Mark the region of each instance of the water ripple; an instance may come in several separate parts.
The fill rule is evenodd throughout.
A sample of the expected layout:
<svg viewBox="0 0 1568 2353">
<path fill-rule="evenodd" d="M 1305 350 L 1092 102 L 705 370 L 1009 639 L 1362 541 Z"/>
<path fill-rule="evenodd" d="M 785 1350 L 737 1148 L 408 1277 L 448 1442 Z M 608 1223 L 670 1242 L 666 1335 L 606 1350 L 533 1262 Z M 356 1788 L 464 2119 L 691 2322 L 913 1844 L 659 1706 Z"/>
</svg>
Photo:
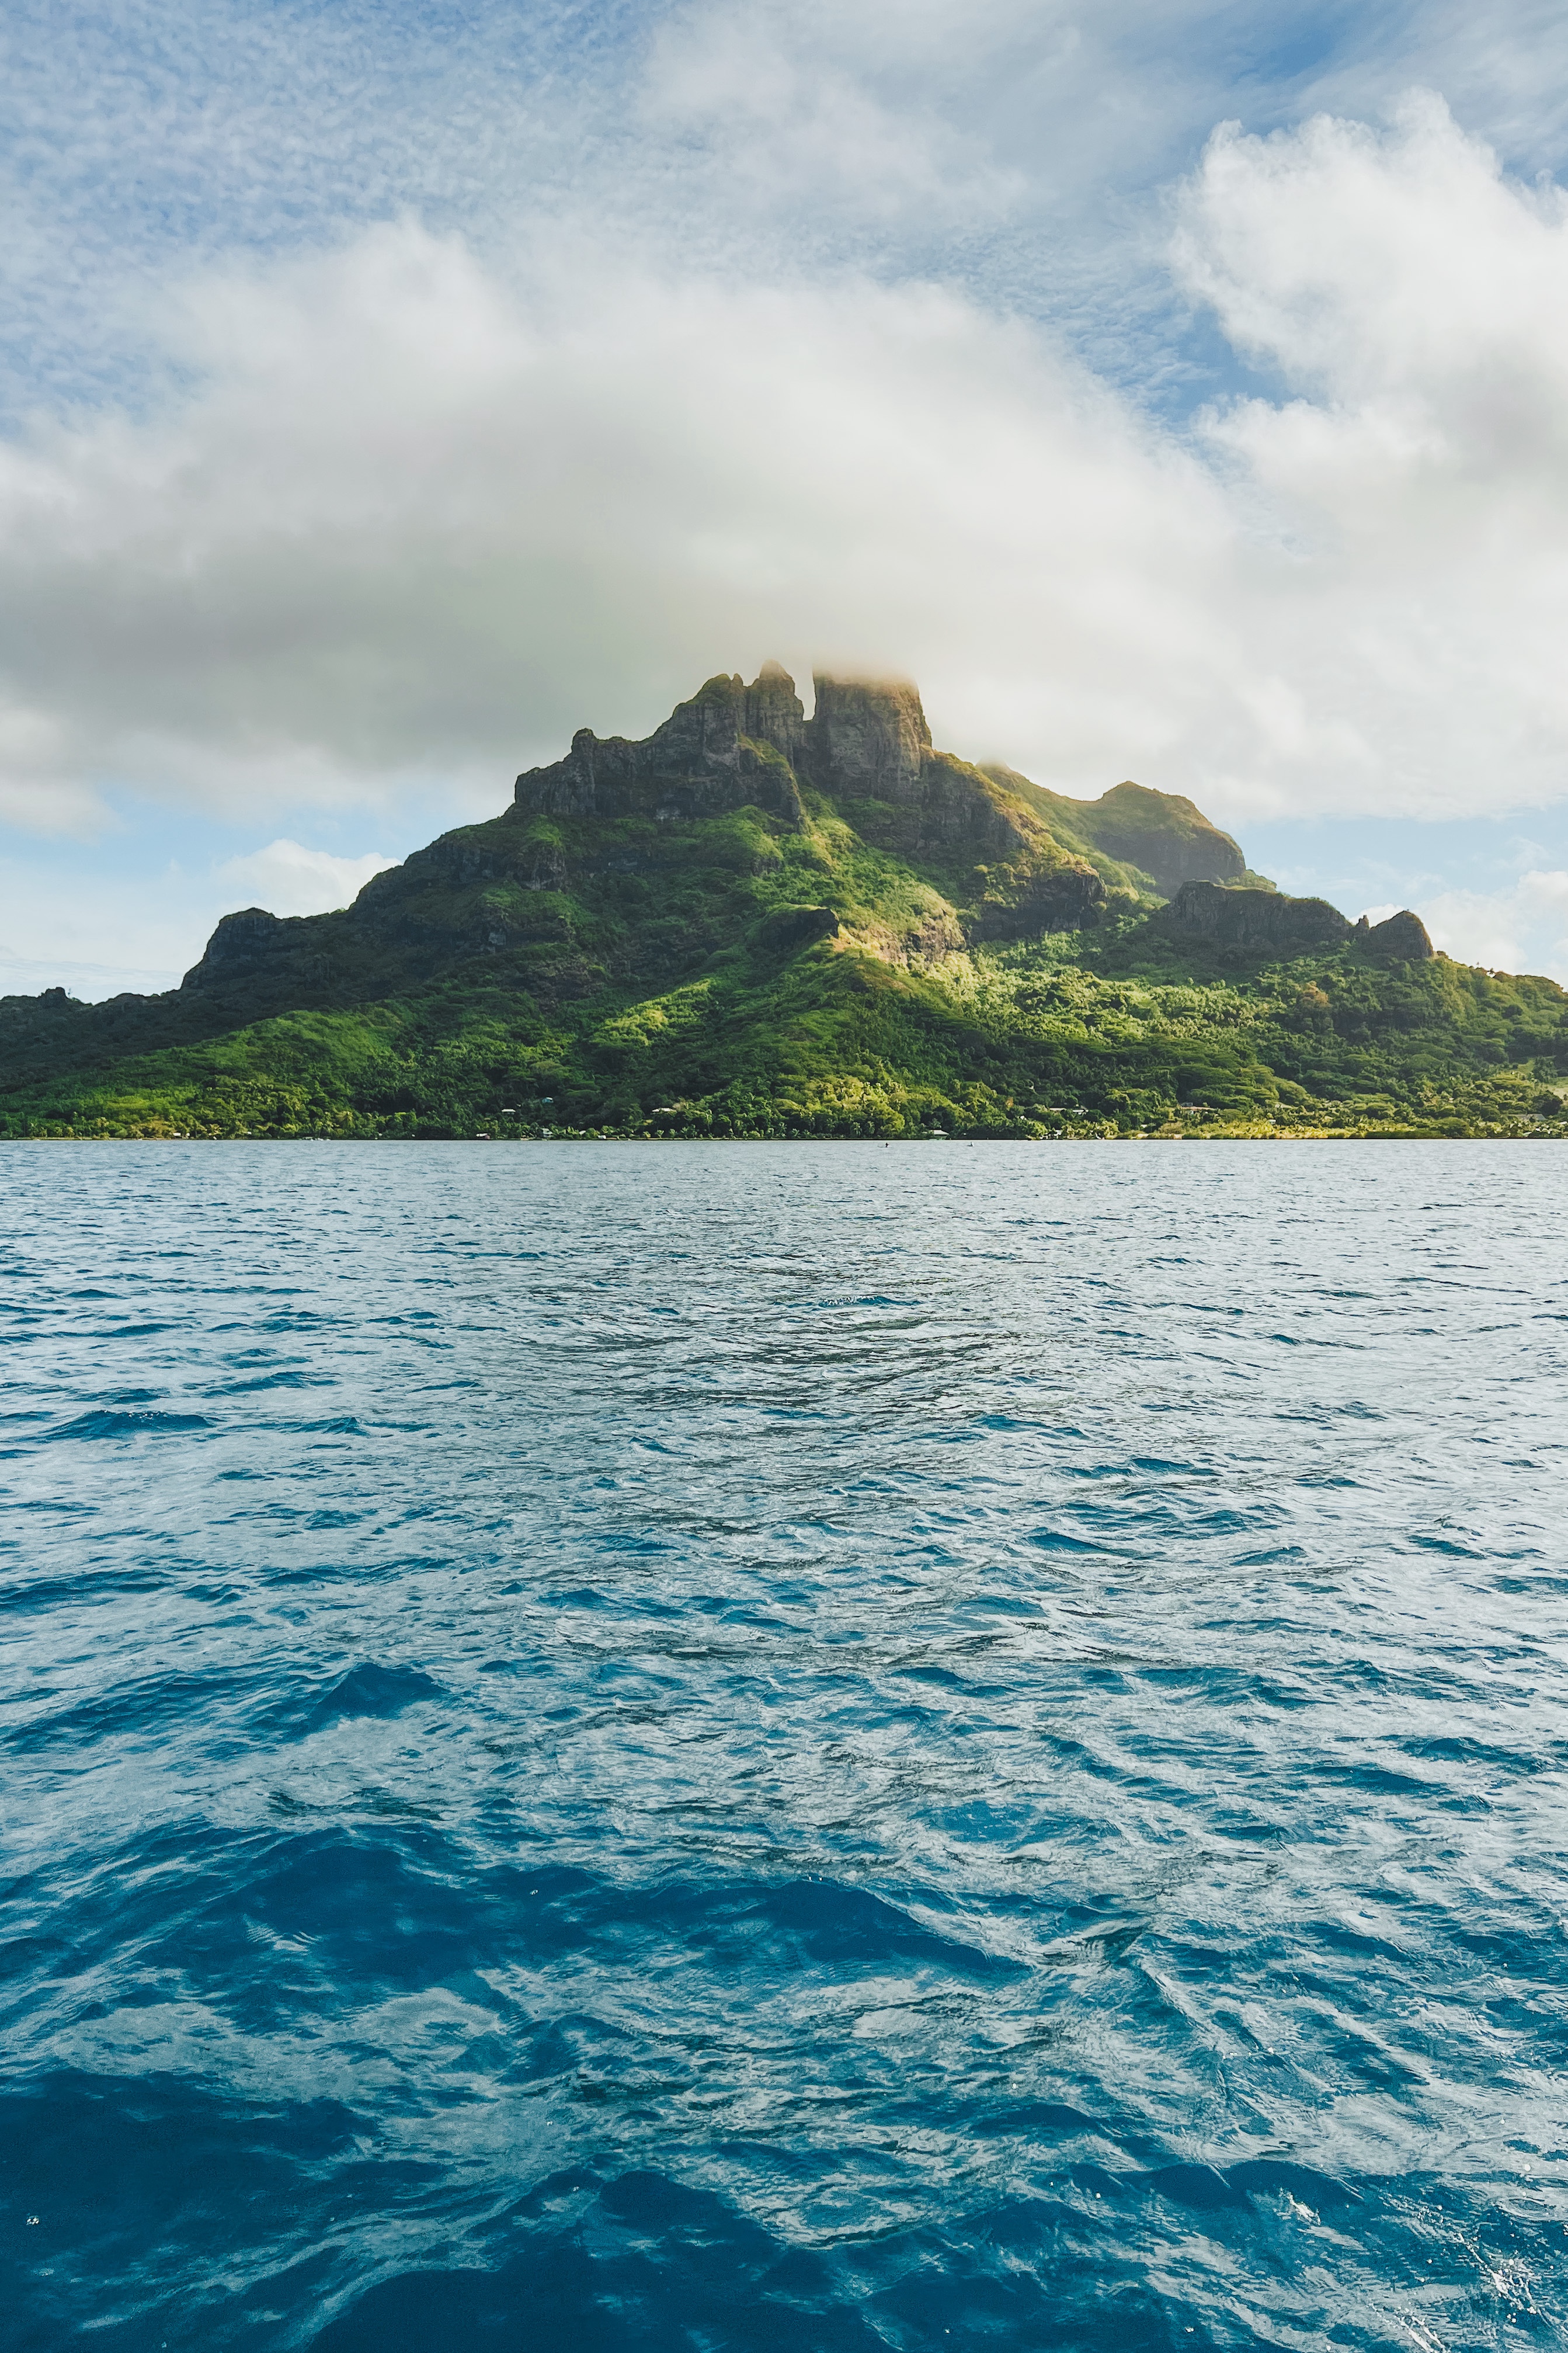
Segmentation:
<svg viewBox="0 0 1568 2353">
<path fill-rule="evenodd" d="M 1568 1302 L 1554 1154 L 1460 1143 L 1303 1149 L 1041 1146 L 6 1147 L 12 1361 L 1 1391 L 6 1789 L 4 2306 L 27 2347 L 467 2353 L 479 2345 L 868 2352 L 1002 2345 L 1111 2353 L 1264 2347 L 1500 2348 L 1568 2337 L 1565 2067 Z"/>
</svg>

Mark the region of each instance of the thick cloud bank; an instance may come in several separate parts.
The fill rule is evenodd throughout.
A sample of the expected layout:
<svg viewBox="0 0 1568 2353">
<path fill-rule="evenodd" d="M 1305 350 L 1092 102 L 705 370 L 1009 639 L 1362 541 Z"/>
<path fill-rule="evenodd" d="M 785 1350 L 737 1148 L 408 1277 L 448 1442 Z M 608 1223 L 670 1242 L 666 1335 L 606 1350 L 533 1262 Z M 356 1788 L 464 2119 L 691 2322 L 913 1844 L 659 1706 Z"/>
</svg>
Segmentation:
<svg viewBox="0 0 1568 2353">
<path fill-rule="evenodd" d="M 1262 733 L 1257 769 L 1324 807 L 1366 807 L 1450 815 L 1557 799 L 1568 789 L 1568 668 L 1561 657 L 1568 595 L 1568 208 L 1562 190 L 1510 187 L 1486 150 L 1463 138 L 1436 99 L 1408 100 L 1392 134 L 1326 119 L 1266 142 L 1222 129 L 1185 198 L 1177 259 L 1235 345 L 1272 368 L 1294 396 L 1244 401 L 1210 421 L 1211 438 L 1289 560 L 1274 565 L 1247 644 Z"/>
<path fill-rule="evenodd" d="M 185 349 L 205 386 L 176 417 L 136 429 L 117 421 L 37 440 L 6 465 L 0 637 L 13 650 L 12 809 L 80 821 L 80 793 L 106 773 L 259 809 L 289 794 L 365 796 L 397 777 L 459 770 L 500 790 L 521 757 L 557 750 L 575 725 L 647 727 L 706 673 L 780 649 L 918 669 L 951 725 L 1038 747 L 1057 768 L 1093 776 L 1110 756 L 1162 757 L 1182 703 L 1225 662 L 1194 573 L 1224 561 L 1226 506 L 1193 459 L 1143 434 L 1112 401 L 1028 336 L 944 292 L 851 284 L 763 290 L 554 267 L 507 290 L 458 242 L 405 227 L 372 232 L 335 256 L 269 278 L 207 284 L 189 299 Z"/>
<path fill-rule="evenodd" d="M 827 659 L 915 672 L 942 741 L 1083 792 L 1129 775 L 1194 796 L 1233 824 L 1262 812 L 1457 815 L 1548 804 L 1568 793 L 1568 223 L 1561 193 L 1513 185 L 1433 99 L 1415 100 L 1384 132 L 1326 117 L 1265 141 L 1222 128 L 1178 198 L 1173 269 L 1268 389 L 1209 413 L 1185 436 L 1157 426 L 1034 328 L 949 289 L 847 274 L 759 281 L 609 247 L 589 223 L 502 268 L 409 221 L 360 232 L 333 251 L 187 285 L 164 323 L 182 390 L 153 415 L 37 424 L 0 454 L 0 810 L 37 830 L 89 831 L 102 791 L 121 785 L 253 820 L 258 839 L 299 805 L 374 808 L 409 784 L 448 783 L 468 807 L 499 807 L 517 765 L 557 751 L 576 724 L 642 732 L 710 668 Z"/>
</svg>

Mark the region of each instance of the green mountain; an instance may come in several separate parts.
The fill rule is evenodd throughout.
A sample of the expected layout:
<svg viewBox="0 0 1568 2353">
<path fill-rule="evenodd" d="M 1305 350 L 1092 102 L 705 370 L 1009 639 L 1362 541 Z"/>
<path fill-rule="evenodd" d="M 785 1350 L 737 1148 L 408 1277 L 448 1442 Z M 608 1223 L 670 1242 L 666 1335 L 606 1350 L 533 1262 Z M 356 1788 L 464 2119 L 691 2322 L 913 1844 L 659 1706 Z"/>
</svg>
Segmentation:
<svg viewBox="0 0 1568 2353">
<path fill-rule="evenodd" d="M 519 1135 L 538 1133 L 1040 1136 L 1054 1133 L 1561 1134 L 1568 1069 L 1568 997 L 1548 979 L 1499 976 L 1436 955 L 1415 914 L 1355 925 L 1324 902 L 1278 893 L 1189 800 L 1125 783 L 1086 803 L 935 751 L 913 686 L 819 676 L 810 719 L 785 672 L 770 663 L 753 682 L 719 675 L 642 743 L 578 733 L 563 759 L 518 777 L 512 806 L 494 820 L 454 830 L 368 884 L 350 909 L 288 921 L 254 908 L 226 917 L 178 990 L 84 1006 L 59 990 L 0 1000 L 0 1134 Z"/>
</svg>

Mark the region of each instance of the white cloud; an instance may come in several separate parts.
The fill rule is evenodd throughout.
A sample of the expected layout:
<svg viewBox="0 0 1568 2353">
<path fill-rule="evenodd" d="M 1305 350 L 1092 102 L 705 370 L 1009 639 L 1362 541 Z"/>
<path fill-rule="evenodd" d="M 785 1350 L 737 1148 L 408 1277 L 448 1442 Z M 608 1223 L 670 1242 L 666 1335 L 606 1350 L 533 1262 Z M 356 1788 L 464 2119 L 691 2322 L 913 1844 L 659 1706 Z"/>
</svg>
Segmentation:
<svg viewBox="0 0 1568 2353">
<path fill-rule="evenodd" d="M 1409 405 L 1391 446 L 1440 452 L 1453 428 L 1473 437 L 1493 459 L 1533 454 L 1542 437 L 1560 459 L 1565 445 L 1561 425 L 1538 400 L 1542 387 L 1560 382 L 1568 355 L 1568 322 L 1549 301 L 1568 281 L 1568 199 L 1561 190 L 1509 185 L 1489 148 L 1461 132 L 1439 98 L 1418 91 L 1402 102 L 1388 131 L 1321 115 L 1296 131 L 1260 140 L 1226 124 L 1215 134 L 1190 190 L 1180 247 L 1189 280 L 1216 308 L 1228 336 L 1339 404 Z M 1521 415 L 1531 421 L 1531 447 L 1517 452 L 1511 436 Z"/>
<path fill-rule="evenodd" d="M 1436 946 L 1460 960 L 1506 971 L 1541 973 L 1568 987 L 1568 871 L 1528 871 L 1514 884 L 1492 892 L 1452 891 L 1426 901 L 1419 910 Z"/>
<path fill-rule="evenodd" d="M 581 249 L 536 272 L 526 300 L 511 295 L 463 246 L 407 227 L 377 230 L 311 263 L 207 281 L 186 297 L 181 333 L 204 387 L 179 410 L 142 428 L 114 419 L 15 444 L 0 466 L 0 631 L 14 694 L 56 720 L 60 776 L 104 776 L 244 810 L 361 796 L 413 775 L 490 776 L 493 806 L 523 758 L 558 752 L 575 725 L 647 727 L 712 668 L 816 654 L 918 669 L 943 720 L 982 750 L 1029 750 L 1054 772 L 1090 777 L 1165 756 L 1194 703 L 1221 691 L 1231 656 L 1221 587 L 1231 524 L 1204 470 L 1033 336 L 944 291 L 847 282 L 758 288 L 614 273 Z"/>
<path fill-rule="evenodd" d="M 1184 196 L 1177 263 L 1234 342 L 1298 388 L 1293 397 L 1242 400 L 1208 420 L 1211 441 L 1263 528 L 1281 533 L 1292 563 L 1261 561 L 1248 662 L 1288 681 L 1300 731 L 1275 725 L 1258 767 L 1317 808 L 1453 814 L 1544 803 L 1568 794 L 1568 198 L 1508 182 L 1489 150 L 1462 133 L 1436 98 L 1415 96 L 1386 132 L 1326 117 L 1266 141 L 1220 130 Z"/>
<path fill-rule="evenodd" d="M 279 838 L 261 850 L 226 860 L 216 868 L 216 878 L 226 892 L 284 917 L 310 915 L 348 906 L 372 877 L 398 862 L 374 852 L 353 858 L 309 849 L 288 838 Z"/>
<path fill-rule="evenodd" d="M 69 746 L 68 732 L 58 716 L 31 708 L 20 699 L 7 704 L 0 701 L 0 820 L 35 833 L 86 838 L 102 829 L 110 815 L 92 784 L 68 772 Z"/>
<path fill-rule="evenodd" d="M 502 806 L 515 767 L 559 752 L 575 725 L 642 733 L 710 670 L 819 658 L 891 665 L 921 677 L 940 740 L 1083 791 L 1129 774 L 1193 795 L 1215 813 L 1465 813 L 1543 804 L 1568 794 L 1568 226 L 1561 196 L 1520 186 L 1426 99 L 1384 131 L 1326 117 L 1266 141 L 1222 131 L 1179 201 L 1178 269 L 1234 343 L 1278 375 L 1283 392 L 1215 410 L 1194 444 L 1155 426 L 1032 326 L 937 285 L 679 267 L 667 249 L 616 248 L 586 215 L 521 242 L 504 273 L 462 237 L 384 224 L 310 257 L 208 271 L 164 309 L 174 395 L 149 415 L 37 424 L 0 450 L 0 789 L 19 818 L 80 829 L 102 790 L 122 785 L 268 829 L 291 807 L 385 807 L 401 789 L 443 786 L 455 818 Z M 897 110 L 872 108 L 845 36 L 821 106 L 779 42 L 801 11 L 749 10 L 706 59 L 695 12 L 670 25 L 643 90 L 646 108 L 767 147 L 766 179 L 808 130 L 840 159 L 880 155 Z M 1005 203 L 1009 177 L 919 111 L 888 201 L 938 209 L 938 184 Z M 944 56 L 952 12 L 933 5 L 914 29 Z M 1000 6 L 986 20 L 994 49 L 1022 20 Z"/>
</svg>

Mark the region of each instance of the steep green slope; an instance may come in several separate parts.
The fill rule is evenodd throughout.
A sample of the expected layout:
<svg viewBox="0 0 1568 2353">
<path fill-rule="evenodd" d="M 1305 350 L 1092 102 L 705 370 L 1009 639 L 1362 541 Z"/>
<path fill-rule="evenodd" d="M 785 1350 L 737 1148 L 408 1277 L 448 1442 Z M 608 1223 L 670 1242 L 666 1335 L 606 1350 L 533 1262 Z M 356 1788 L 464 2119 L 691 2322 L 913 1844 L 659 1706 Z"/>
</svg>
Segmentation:
<svg viewBox="0 0 1568 2353">
<path fill-rule="evenodd" d="M 1097 802 L 1079 802 L 1041 787 L 1005 765 L 986 765 L 985 775 L 1026 801 L 1061 842 L 1120 881 L 1130 880 L 1161 896 L 1171 897 L 1188 881 L 1262 883 L 1262 878 L 1249 876 L 1239 844 L 1215 826 L 1185 797 L 1160 794 L 1129 781 L 1109 789 Z"/>
<path fill-rule="evenodd" d="M 59 992 L 0 1001 L 0 1133 L 25 1134 L 503 1134 L 553 1131 L 743 1134 L 1024 1134 L 1134 1132 L 1557 1133 L 1568 1057 L 1568 997 L 1552 983 L 1476 972 L 1435 955 L 1415 916 L 1371 928 L 1247 877 L 1241 850 L 1185 800 L 1129 785 L 1082 804 L 934 751 L 912 687 L 820 679 L 810 721 L 784 674 L 770 665 L 755 681 L 717 677 L 643 744 L 579 733 L 563 760 L 519 778 L 513 806 L 497 819 L 450 833 L 367 886 L 349 910 L 287 922 L 254 909 L 226 918 L 179 991 L 82 1007 Z"/>
</svg>

